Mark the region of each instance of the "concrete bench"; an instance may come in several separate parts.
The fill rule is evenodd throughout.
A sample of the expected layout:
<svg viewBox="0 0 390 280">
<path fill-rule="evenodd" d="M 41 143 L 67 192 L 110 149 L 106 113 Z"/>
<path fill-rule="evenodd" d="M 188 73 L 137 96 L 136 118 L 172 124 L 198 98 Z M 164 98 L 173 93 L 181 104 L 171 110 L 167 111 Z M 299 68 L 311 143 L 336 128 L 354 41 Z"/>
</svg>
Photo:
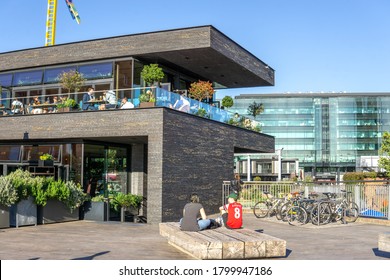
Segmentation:
<svg viewBox="0 0 390 280">
<path fill-rule="evenodd" d="M 386 233 L 381 233 L 379 234 L 378 243 L 378 250 L 388 252 L 390 252 L 390 232 L 384 232 Z"/>
<path fill-rule="evenodd" d="M 215 229 L 196 232 L 191 232 L 181 231 L 178 222 L 172 222 L 168 223 L 159 223 L 160 235 L 168 238 L 168 243 L 189 254 L 198 259 L 254 259 L 261 258 L 284 257 L 286 254 L 286 241 L 272 236 L 247 229 L 242 229 L 230 230 L 223 227 Z"/>
</svg>

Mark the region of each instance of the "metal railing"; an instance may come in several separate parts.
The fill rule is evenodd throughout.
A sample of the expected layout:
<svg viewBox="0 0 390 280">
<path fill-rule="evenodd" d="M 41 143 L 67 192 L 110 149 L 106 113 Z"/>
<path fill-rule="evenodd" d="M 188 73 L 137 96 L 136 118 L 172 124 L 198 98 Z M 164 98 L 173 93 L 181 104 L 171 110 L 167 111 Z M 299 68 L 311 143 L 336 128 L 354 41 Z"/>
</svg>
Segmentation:
<svg viewBox="0 0 390 280">
<path fill-rule="evenodd" d="M 306 184 L 286 182 L 246 182 L 242 187 L 239 200 L 243 207 L 249 209 L 253 208 L 256 202 L 262 199 L 264 190 L 265 191 L 276 197 L 281 197 L 289 193 L 300 192 L 304 192 L 304 196 L 307 197 L 313 193 L 321 194 L 324 192 L 330 192 L 338 194 L 342 196 L 341 190 L 345 190 L 351 192 L 349 198 L 359 206 L 359 216 L 383 219 L 390 219 L 390 207 L 389 203 L 390 199 L 390 186 L 387 181 L 363 181 L 365 182 L 343 183 L 332 185 L 316 185 L 313 183 Z M 231 192 L 230 181 L 224 181 L 222 185 L 222 203 L 226 203 L 226 196 Z"/>
</svg>

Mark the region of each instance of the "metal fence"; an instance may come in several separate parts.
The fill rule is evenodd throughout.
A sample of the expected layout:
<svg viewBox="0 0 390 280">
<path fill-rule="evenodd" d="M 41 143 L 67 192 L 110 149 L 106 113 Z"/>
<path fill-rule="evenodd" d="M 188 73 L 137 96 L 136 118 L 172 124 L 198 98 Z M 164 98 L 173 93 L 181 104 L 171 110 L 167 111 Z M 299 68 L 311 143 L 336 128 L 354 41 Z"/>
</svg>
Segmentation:
<svg viewBox="0 0 390 280">
<path fill-rule="evenodd" d="M 351 192 L 349 198 L 359 206 L 359 216 L 376 218 L 381 219 L 390 219 L 390 207 L 389 203 L 390 199 L 390 186 L 388 181 L 363 181 L 365 182 L 342 183 L 334 185 L 317 185 L 313 183 L 306 184 L 286 182 L 245 182 L 241 191 L 239 201 L 243 206 L 245 208 L 250 209 L 260 200 L 264 197 L 263 192 L 266 191 L 276 197 L 282 197 L 287 194 L 297 192 L 304 192 L 304 196 L 307 197 L 312 193 L 316 193 L 320 195 L 325 192 L 331 192 L 342 196 L 341 190 L 345 190 Z M 224 181 L 222 187 L 222 204 L 226 202 L 226 198 L 231 191 L 230 185 L 230 181 Z"/>
</svg>

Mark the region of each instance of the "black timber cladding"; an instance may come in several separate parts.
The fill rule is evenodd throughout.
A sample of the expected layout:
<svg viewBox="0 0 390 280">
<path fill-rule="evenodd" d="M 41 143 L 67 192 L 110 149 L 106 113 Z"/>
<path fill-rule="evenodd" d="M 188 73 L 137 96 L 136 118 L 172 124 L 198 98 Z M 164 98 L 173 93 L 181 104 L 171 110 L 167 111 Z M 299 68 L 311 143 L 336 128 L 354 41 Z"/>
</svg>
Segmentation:
<svg viewBox="0 0 390 280">
<path fill-rule="evenodd" d="M 132 56 L 150 63 L 159 63 L 179 70 L 184 73 L 201 79 L 215 81 L 227 87 L 274 86 L 274 70 L 266 64 L 223 34 L 212 26 L 196 27 L 154 32 L 92 40 L 9 52 L 0 54 L 0 72 L 55 65 L 127 57 Z"/>
</svg>

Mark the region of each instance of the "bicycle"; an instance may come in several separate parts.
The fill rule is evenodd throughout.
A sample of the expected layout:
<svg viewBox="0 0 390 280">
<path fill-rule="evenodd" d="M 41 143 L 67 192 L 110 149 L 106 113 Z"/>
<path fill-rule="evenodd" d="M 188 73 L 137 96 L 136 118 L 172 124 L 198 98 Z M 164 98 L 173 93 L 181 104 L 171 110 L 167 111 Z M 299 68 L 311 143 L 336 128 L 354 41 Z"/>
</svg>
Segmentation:
<svg viewBox="0 0 390 280">
<path fill-rule="evenodd" d="M 276 198 L 272 196 L 271 197 L 269 192 L 263 192 L 263 193 L 266 197 L 266 201 L 260 201 L 255 204 L 253 210 L 254 215 L 258 218 L 265 218 L 266 216 L 270 217 L 271 215 L 275 214 L 278 220 L 282 218 L 280 214 L 280 208 L 284 202 L 285 202 L 286 198 Z"/>
<path fill-rule="evenodd" d="M 348 197 L 348 193 L 349 194 L 353 192 L 342 190 L 340 191 L 343 193 L 343 197 L 341 201 L 339 200 L 331 204 L 332 216 L 332 218 L 336 221 L 340 221 L 341 219 L 343 223 L 351 223 L 356 221 L 358 217 L 359 212 L 359 208 L 357 204 L 355 202 L 349 201 Z"/>
<path fill-rule="evenodd" d="M 326 224 L 332 221 L 338 221 L 342 220 L 343 223 L 354 222 L 358 219 L 359 210 L 358 205 L 354 202 L 348 200 L 347 195 L 348 193 L 352 193 L 344 190 L 340 190 L 344 193 L 342 198 L 337 199 L 336 194 L 332 193 L 322 193 L 327 196 L 327 200 L 322 200 L 318 202 L 311 213 L 311 219 L 313 224 L 321 225 Z"/>
</svg>

